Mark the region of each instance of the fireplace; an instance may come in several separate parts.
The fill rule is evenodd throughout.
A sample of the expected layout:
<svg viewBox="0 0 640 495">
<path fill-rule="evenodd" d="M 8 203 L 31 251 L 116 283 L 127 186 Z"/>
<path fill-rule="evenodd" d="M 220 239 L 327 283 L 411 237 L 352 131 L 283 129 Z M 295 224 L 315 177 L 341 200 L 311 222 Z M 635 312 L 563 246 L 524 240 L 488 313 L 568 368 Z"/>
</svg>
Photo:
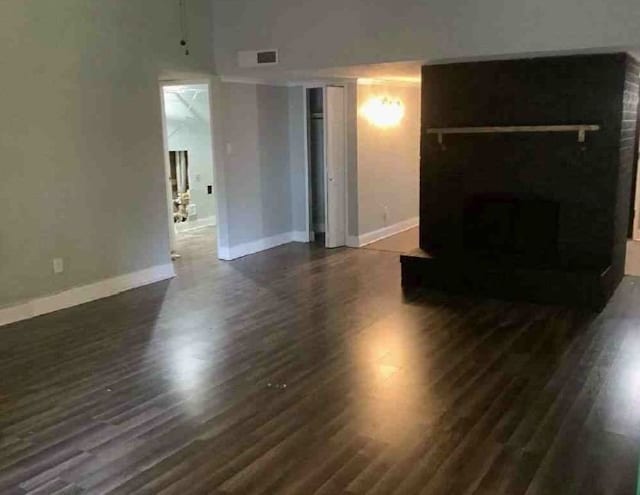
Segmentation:
<svg viewBox="0 0 640 495">
<path fill-rule="evenodd" d="M 472 196 L 465 201 L 463 229 L 464 249 L 478 256 L 497 257 L 532 266 L 543 266 L 558 262 L 558 224 L 559 202 L 537 198 L 519 198 L 509 194 L 492 193 Z"/>
<path fill-rule="evenodd" d="M 625 248 L 630 206 L 640 65 L 625 53 L 608 54 L 435 65 L 423 67 L 420 190 L 420 250 L 401 258 L 403 285 L 408 288 L 418 286 L 516 299 L 602 308 L 624 275 Z"/>
</svg>

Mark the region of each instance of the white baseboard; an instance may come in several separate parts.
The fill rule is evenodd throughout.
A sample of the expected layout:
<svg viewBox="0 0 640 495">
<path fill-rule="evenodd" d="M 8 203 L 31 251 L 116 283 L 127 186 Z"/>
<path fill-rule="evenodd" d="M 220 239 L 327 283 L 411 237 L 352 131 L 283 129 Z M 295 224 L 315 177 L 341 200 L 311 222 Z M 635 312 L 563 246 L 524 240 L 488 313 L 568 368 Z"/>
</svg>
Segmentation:
<svg viewBox="0 0 640 495">
<path fill-rule="evenodd" d="M 118 276 L 91 284 L 66 290 L 62 292 L 34 299 L 12 306 L 0 309 L 0 326 L 31 318 L 117 294 L 124 291 L 175 277 L 174 264 L 168 264 L 155 266 L 147 269 Z"/>
<path fill-rule="evenodd" d="M 295 242 L 307 243 L 310 242 L 310 233 L 305 231 L 296 231 L 292 232 L 292 240 Z"/>
<path fill-rule="evenodd" d="M 174 224 L 175 232 L 177 233 L 181 233 L 217 225 L 217 221 L 216 216 L 211 216 L 200 219 L 184 222 Z"/>
<path fill-rule="evenodd" d="M 295 241 L 300 233 L 294 232 L 288 232 L 265 238 L 254 241 L 233 246 L 226 248 L 219 249 L 218 254 L 219 259 L 226 260 L 232 260 L 256 253 Z M 305 241 L 296 241 L 300 243 Z"/>
<path fill-rule="evenodd" d="M 348 239 L 348 245 L 351 247 L 362 247 L 372 243 L 416 227 L 419 225 L 419 217 L 415 217 L 380 229 L 361 235 L 357 237 L 351 236 Z"/>
<path fill-rule="evenodd" d="M 626 247 L 626 254 L 625 275 L 640 276 L 640 242 L 635 240 L 628 240 Z"/>
<path fill-rule="evenodd" d="M 230 248 L 227 246 L 221 246 L 219 243 L 218 246 L 217 251 L 218 259 L 226 261 L 228 261 L 232 260 L 231 255 Z"/>
<path fill-rule="evenodd" d="M 360 243 L 359 238 L 358 236 L 347 236 L 347 247 L 351 247 L 356 248 L 360 247 Z"/>
</svg>

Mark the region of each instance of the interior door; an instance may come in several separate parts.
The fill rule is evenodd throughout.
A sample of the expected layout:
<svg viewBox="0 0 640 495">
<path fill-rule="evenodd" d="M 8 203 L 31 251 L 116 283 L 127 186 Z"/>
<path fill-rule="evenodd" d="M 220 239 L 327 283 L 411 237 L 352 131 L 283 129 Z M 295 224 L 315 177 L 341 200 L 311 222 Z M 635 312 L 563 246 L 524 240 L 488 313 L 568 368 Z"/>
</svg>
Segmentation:
<svg viewBox="0 0 640 495">
<path fill-rule="evenodd" d="M 346 229 L 346 121 L 345 88 L 335 86 L 326 86 L 325 91 L 324 119 L 325 123 L 325 163 L 326 167 L 325 182 L 325 201 L 326 247 L 332 248 L 346 245 L 347 234 Z"/>
</svg>

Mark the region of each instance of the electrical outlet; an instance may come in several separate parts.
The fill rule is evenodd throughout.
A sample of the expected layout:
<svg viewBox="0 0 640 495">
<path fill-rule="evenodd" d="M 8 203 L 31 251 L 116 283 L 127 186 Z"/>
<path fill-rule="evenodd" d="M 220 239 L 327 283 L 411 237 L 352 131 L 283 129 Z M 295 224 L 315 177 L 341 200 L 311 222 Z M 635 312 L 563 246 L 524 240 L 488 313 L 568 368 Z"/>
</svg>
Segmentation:
<svg viewBox="0 0 640 495">
<path fill-rule="evenodd" d="M 63 272 L 64 270 L 64 262 L 62 258 L 54 258 L 53 261 L 53 270 L 54 274 L 59 274 Z"/>
<path fill-rule="evenodd" d="M 231 143 L 229 142 L 227 142 L 226 145 L 226 153 L 227 155 L 231 155 L 233 152 L 233 147 Z"/>
</svg>

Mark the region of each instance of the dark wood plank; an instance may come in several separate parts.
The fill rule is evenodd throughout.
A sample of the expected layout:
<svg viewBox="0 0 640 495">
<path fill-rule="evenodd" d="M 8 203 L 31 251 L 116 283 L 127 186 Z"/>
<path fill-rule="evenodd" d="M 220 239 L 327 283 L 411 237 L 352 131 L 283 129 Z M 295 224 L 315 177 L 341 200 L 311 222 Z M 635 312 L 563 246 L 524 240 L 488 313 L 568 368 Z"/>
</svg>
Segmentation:
<svg viewBox="0 0 640 495">
<path fill-rule="evenodd" d="M 0 493 L 157 493 L 454 494 L 634 493 L 640 429 L 637 357 L 640 353 L 640 283 L 627 277 L 607 308 L 599 315 L 558 307 L 449 296 L 434 292 L 402 293 L 397 254 L 377 250 L 325 249 L 295 243 L 229 263 L 216 261 L 213 232 L 205 228 L 182 241 L 183 258 L 176 263 L 179 278 L 0 329 Z"/>
</svg>

